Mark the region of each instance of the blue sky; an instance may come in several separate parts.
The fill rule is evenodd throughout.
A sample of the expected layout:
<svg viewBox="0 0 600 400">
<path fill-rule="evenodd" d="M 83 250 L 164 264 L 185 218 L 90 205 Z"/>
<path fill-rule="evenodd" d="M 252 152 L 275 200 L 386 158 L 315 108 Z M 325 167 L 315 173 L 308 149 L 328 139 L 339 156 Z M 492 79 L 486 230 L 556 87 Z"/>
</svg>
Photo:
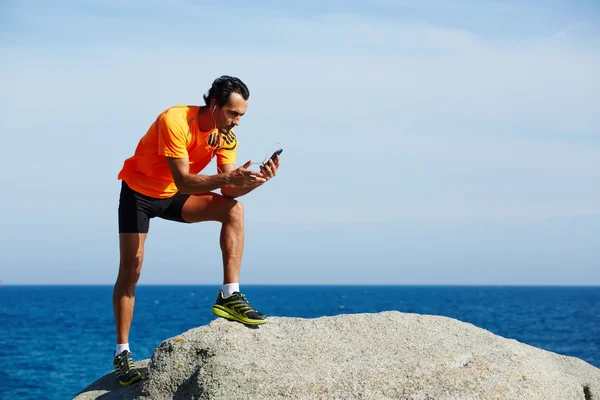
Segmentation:
<svg viewBox="0 0 600 400">
<path fill-rule="evenodd" d="M 239 75 L 252 90 L 248 111 L 238 130 L 240 160 L 261 161 L 277 142 L 284 148 L 281 171 L 276 179 L 242 199 L 246 212 L 246 244 L 241 283 L 288 284 L 531 284 L 600 285 L 600 6 L 589 1 L 479 1 L 438 2 L 405 0 L 276 2 L 268 1 L 226 3 L 152 0 L 120 2 L 112 0 L 79 2 L 4 1 L 0 6 L 0 89 L 0 123 L 4 153 L 1 166 L 3 228 L 0 232 L 0 280 L 4 284 L 113 284 L 118 268 L 117 210 L 119 189 L 117 173 L 159 111 L 178 103 L 199 104 L 213 79 L 222 74 Z M 221 283 L 221 266 L 217 223 L 186 226 L 153 219 L 140 284 Z"/>
</svg>

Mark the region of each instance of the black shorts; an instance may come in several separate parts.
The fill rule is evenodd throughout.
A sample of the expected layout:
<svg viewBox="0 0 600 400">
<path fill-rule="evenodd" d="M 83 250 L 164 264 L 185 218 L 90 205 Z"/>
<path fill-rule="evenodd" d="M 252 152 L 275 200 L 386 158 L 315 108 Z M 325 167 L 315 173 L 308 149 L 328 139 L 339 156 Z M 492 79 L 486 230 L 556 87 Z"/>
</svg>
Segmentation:
<svg viewBox="0 0 600 400">
<path fill-rule="evenodd" d="M 178 193 L 171 197 L 162 199 L 150 197 L 132 190 L 123 180 L 119 200 L 118 215 L 119 233 L 148 233 L 149 227 L 150 219 L 156 217 L 179 222 L 188 223 L 182 219 L 182 209 L 185 202 L 190 195 Z"/>
</svg>

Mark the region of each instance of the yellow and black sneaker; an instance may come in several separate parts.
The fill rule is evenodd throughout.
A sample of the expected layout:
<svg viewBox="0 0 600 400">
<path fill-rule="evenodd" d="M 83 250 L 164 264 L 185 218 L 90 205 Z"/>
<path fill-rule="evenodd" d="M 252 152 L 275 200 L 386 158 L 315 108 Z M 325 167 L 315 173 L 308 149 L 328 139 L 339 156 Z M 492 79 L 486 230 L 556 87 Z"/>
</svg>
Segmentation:
<svg viewBox="0 0 600 400">
<path fill-rule="evenodd" d="M 122 353 L 114 357 L 113 364 L 114 369 L 116 373 L 117 378 L 119 382 L 122 386 L 128 386 L 140 380 L 142 376 L 138 370 L 135 367 L 133 363 L 131 354 L 128 350 L 124 350 Z"/>
<path fill-rule="evenodd" d="M 231 320 L 237 321 L 249 325 L 259 325 L 267 322 L 267 318 L 261 313 L 254 309 L 246 299 L 244 294 L 236 292 L 226 298 L 223 297 L 222 291 L 219 290 L 217 299 L 211 311 L 216 315 Z"/>
</svg>

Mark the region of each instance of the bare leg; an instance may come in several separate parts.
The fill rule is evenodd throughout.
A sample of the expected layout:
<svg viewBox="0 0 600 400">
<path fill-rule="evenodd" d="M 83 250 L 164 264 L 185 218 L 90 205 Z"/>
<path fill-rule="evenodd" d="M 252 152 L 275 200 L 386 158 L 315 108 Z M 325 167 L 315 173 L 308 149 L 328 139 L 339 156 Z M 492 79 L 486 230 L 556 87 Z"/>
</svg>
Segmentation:
<svg viewBox="0 0 600 400">
<path fill-rule="evenodd" d="M 135 289 L 140 276 L 143 261 L 144 245 L 147 234 L 141 233 L 122 233 L 119 235 L 120 241 L 120 261 L 118 277 L 115 284 L 113 292 L 113 308 L 116 327 L 116 334 L 117 344 L 121 344 L 128 343 L 130 330 L 134 307 L 135 297 Z"/>
<path fill-rule="evenodd" d="M 185 221 L 189 222 L 218 221 L 222 223 L 220 238 L 220 244 L 222 253 L 223 265 L 223 284 L 239 282 L 241 265 L 244 246 L 244 212 L 242 204 L 237 200 L 221 196 L 214 193 L 208 193 L 206 194 L 190 196 L 184 205 L 182 211 L 182 216 Z"/>
</svg>

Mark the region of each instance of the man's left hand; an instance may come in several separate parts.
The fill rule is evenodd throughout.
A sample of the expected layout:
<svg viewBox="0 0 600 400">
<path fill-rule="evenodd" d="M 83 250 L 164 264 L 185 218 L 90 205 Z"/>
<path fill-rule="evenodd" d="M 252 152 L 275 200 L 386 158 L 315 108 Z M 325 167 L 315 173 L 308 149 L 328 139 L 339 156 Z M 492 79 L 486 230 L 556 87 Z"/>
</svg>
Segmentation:
<svg viewBox="0 0 600 400">
<path fill-rule="evenodd" d="M 261 173 L 263 174 L 267 181 L 273 178 L 276 174 L 279 167 L 279 155 L 277 155 L 274 161 L 270 159 L 265 163 L 262 164 L 260 168 Z"/>
</svg>

